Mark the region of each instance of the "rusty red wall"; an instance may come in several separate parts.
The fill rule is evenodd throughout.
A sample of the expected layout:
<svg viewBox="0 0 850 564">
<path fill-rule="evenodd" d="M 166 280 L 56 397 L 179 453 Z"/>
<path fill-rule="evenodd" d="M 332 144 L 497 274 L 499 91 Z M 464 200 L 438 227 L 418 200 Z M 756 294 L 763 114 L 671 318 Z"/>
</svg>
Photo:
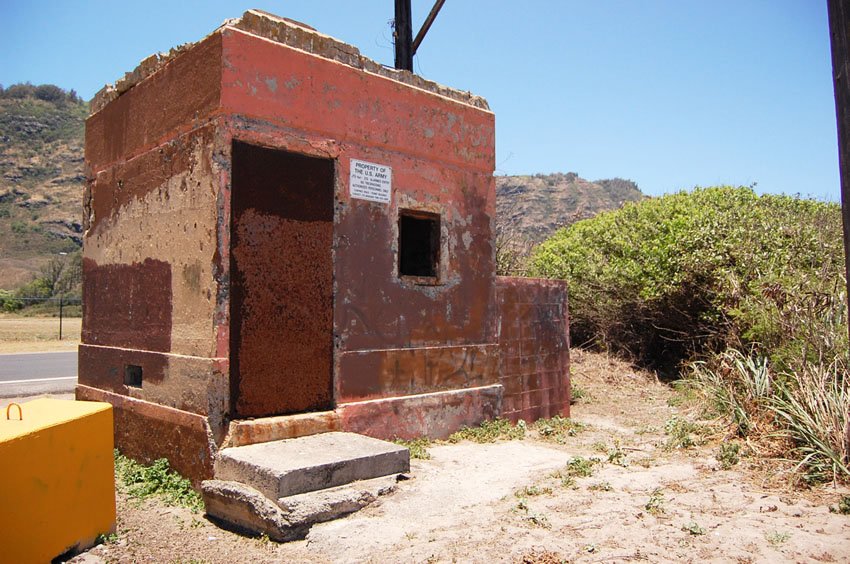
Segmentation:
<svg viewBox="0 0 850 564">
<path fill-rule="evenodd" d="M 84 195 L 84 274 L 83 331 L 79 357 L 78 399 L 110 401 L 115 408 L 116 445 L 130 456 L 145 460 L 168 457 L 174 467 L 196 480 L 211 474 L 211 438 L 220 442 L 226 430 L 225 412 L 229 407 L 228 368 L 226 358 L 217 357 L 215 320 L 222 293 L 219 241 L 220 167 L 215 109 L 219 106 L 221 63 L 221 38 L 213 35 L 174 59 L 92 115 L 86 126 L 86 159 L 87 183 Z M 143 387 L 125 386 L 124 373 L 128 364 L 142 368 Z"/>
<path fill-rule="evenodd" d="M 495 207 L 494 178 L 494 118 L 491 112 L 415 88 L 233 29 L 222 31 L 223 74 L 221 96 L 233 139 L 337 160 L 334 248 L 335 301 L 336 404 L 373 399 L 475 387 L 497 383 L 498 356 L 495 344 L 494 271 L 491 225 Z M 426 285 L 398 276 L 398 210 L 413 209 L 441 215 L 441 262 L 439 284 Z M 348 184 L 351 158 L 392 166 L 393 197 L 389 205 L 350 198 Z"/>
<path fill-rule="evenodd" d="M 569 413 L 566 287 L 557 283 L 495 278 L 493 239 L 495 142 L 494 117 L 479 100 L 404 75 L 401 82 L 346 51 L 346 63 L 309 53 L 325 42 L 337 54 L 332 40 L 299 27 L 296 34 L 306 43 L 297 48 L 244 31 L 235 24 L 222 27 L 206 39 L 155 65 L 113 101 L 102 101 L 87 122 L 86 151 L 84 323 L 78 398 L 108 400 L 117 407 L 116 427 L 122 448 L 147 459 L 165 455 L 194 478 L 204 477 L 231 418 L 336 406 L 344 428 L 387 438 L 425 433 L 439 436 L 501 413 L 515 420 Z M 230 367 L 232 348 L 241 346 L 240 321 L 231 311 L 260 304 L 239 302 L 241 229 L 260 228 L 260 222 L 241 220 L 257 194 L 242 193 L 232 151 L 240 142 L 331 162 L 331 186 L 316 237 L 295 236 L 277 245 L 285 254 L 309 248 L 327 250 L 312 266 L 322 266 L 320 291 L 293 298 L 306 312 L 297 323 L 275 325 L 278 311 L 263 311 L 274 331 L 285 333 L 278 351 L 270 351 L 271 333 L 245 355 L 265 363 L 256 388 L 244 394 Z M 398 275 L 400 210 L 427 212 L 440 216 L 438 277 L 428 282 Z M 352 158 L 392 167 L 392 198 L 387 204 L 350 197 L 349 178 Z M 270 405 L 269 398 L 299 388 L 301 397 L 319 397 L 298 378 L 320 356 L 326 361 L 318 371 L 332 370 L 317 402 Z M 325 339 L 309 357 L 287 356 L 283 347 L 305 348 L 296 328 L 312 326 L 310 345 Z M 122 380 L 126 364 L 143 367 L 143 387 L 127 387 Z M 292 374 L 287 384 L 273 381 L 274 366 L 284 363 Z M 287 270 L 282 256 L 275 275 L 305 274 L 304 268 Z M 276 259 L 271 245 L 249 270 Z M 162 440 L 148 441 L 145 428 L 161 429 Z M 173 440 L 181 444 L 176 454 L 168 449 Z"/>
<path fill-rule="evenodd" d="M 503 405 L 503 417 L 515 422 L 521 419 L 528 421 L 560 415 L 569 417 L 570 401 L 569 355 L 569 327 L 566 283 L 561 281 L 510 277 L 498 277 L 496 292 L 499 320 L 498 338 L 500 353 L 500 380 L 504 388 Z"/>
</svg>

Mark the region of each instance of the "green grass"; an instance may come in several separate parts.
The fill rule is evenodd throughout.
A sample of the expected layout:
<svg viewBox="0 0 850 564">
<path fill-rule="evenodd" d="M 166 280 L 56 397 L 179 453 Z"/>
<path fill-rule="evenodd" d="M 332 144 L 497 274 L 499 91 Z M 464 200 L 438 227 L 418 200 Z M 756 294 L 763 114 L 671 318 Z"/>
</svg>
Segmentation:
<svg viewBox="0 0 850 564">
<path fill-rule="evenodd" d="M 394 443 L 405 447 L 409 450 L 411 459 L 428 460 L 432 457 L 427 449 L 433 445 L 433 441 L 427 437 L 420 437 L 412 440 L 397 439 L 393 441 Z"/>
<path fill-rule="evenodd" d="M 478 443 L 492 443 L 498 440 L 520 440 L 525 438 L 527 427 L 526 423 L 521 420 L 515 426 L 509 421 L 501 418 L 497 418 L 490 421 L 486 421 L 476 427 L 465 427 L 449 436 L 448 442 L 455 443 L 467 440 Z"/>
<path fill-rule="evenodd" d="M 192 487 L 190 481 L 171 470 L 168 461 L 163 458 L 159 459 L 148 465 L 141 464 L 124 456 L 116 448 L 114 452 L 116 477 L 120 485 L 129 496 L 141 500 L 154 496 L 158 498 L 167 505 L 185 507 L 197 512 L 203 511 L 204 507 L 202 498 Z"/>
</svg>

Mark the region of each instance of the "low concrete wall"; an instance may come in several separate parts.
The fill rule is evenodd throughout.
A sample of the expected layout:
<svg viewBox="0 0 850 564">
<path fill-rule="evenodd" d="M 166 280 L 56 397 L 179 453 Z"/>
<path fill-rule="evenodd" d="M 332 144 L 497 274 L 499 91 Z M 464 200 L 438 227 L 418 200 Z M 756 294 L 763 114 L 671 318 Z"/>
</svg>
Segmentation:
<svg viewBox="0 0 850 564">
<path fill-rule="evenodd" d="M 497 277 L 496 292 L 498 321 L 497 332 L 500 351 L 500 381 L 504 388 L 501 416 L 515 422 L 521 419 L 528 421 L 560 415 L 569 417 L 570 401 L 569 353 L 569 327 L 567 285 L 565 281 L 507 277 Z"/>
</svg>

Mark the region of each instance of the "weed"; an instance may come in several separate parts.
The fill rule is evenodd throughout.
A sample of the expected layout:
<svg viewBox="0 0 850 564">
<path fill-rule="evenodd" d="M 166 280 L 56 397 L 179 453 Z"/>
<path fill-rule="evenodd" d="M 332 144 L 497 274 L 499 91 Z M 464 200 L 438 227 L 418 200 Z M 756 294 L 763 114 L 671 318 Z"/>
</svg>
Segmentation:
<svg viewBox="0 0 850 564">
<path fill-rule="evenodd" d="M 588 489 L 594 491 L 604 491 L 606 492 L 614 490 L 608 481 L 604 481 L 588 486 Z"/>
<path fill-rule="evenodd" d="M 716 458 L 720 462 L 723 469 L 727 470 L 739 463 L 740 459 L 739 457 L 740 445 L 735 442 L 725 442 L 720 445 Z"/>
<path fill-rule="evenodd" d="M 682 526 L 681 530 L 687 532 L 695 536 L 706 535 L 706 530 L 694 521 L 692 521 Z"/>
<path fill-rule="evenodd" d="M 589 400 L 590 397 L 588 392 L 583 388 L 578 385 L 572 384 L 570 391 L 570 403 L 574 404 L 581 400 Z"/>
<path fill-rule="evenodd" d="M 633 463 L 644 468 L 650 468 L 655 460 L 650 457 L 642 457 L 644 458 L 634 459 Z"/>
<path fill-rule="evenodd" d="M 451 444 L 466 440 L 478 443 L 490 443 L 500 440 L 520 440 L 524 438 L 527 430 L 527 426 L 525 421 L 521 420 L 514 426 L 510 421 L 500 418 L 483 422 L 479 427 L 465 427 L 449 436 L 448 440 Z"/>
<path fill-rule="evenodd" d="M 626 460 L 626 455 L 625 451 L 621 448 L 619 440 L 614 440 L 614 446 L 607 450 L 607 458 L 608 462 L 619 466 L 626 467 L 628 466 L 628 462 Z"/>
<path fill-rule="evenodd" d="M 675 415 L 666 422 L 664 428 L 666 433 L 669 437 L 665 445 L 666 449 L 685 448 L 690 448 L 698 444 L 698 440 L 697 435 L 705 432 L 704 427 Z"/>
<path fill-rule="evenodd" d="M 729 418 L 740 436 L 755 435 L 756 439 L 767 436 L 784 438 L 793 444 L 793 452 L 798 462 L 796 469 L 807 483 L 850 479 L 850 466 L 846 462 L 848 454 L 844 431 L 850 406 L 850 379 L 846 378 L 846 360 L 838 355 L 830 365 L 825 356 L 818 356 L 817 360 L 796 362 L 795 369 L 773 374 L 766 358 L 748 356 L 731 348 L 706 363 L 693 363 L 692 377 L 700 387 L 707 401 L 713 404 L 717 412 Z M 823 308 L 825 316 L 831 309 L 827 299 L 823 304 L 810 304 L 811 308 Z M 834 338 L 843 339 L 846 331 Z M 806 357 L 805 351 L 799 351 L 800 356 Z M 812 335 L 809 340 L 821 338 Z M 813 344 L 813 350 L 821 350 Z"/>
<path fill-rule="evenodd" d="M 574 489 L 576 486 L 576 482 L 574 476 L 563 476 L 560 483 L 563 488 L 570 489 Z"/>
<path fill-rule="evenodd" d="M 560 479 L 562 487 L 569 488 L 573 488 L 577 485 L 575 478 L 580 477 L 588 477 L 592 475 L 596 465 L 600 464 L 601 460 L 594 457 L 590 458 L 586 458 L 579 456 L 572 458 L 564 468 L 553 473 L 552 477 Z"/>
<path fill-rule="evenodd" d="M 747 436 L 753 428 L 758 414 L 762 411 L 773 391 L 773 381 L 766 359 L 749 357 L 734 349 L 730 349 L 714 357 L 712 362 L 713 368 L 709 369 L 708 364 L 703 362 L 696 362 L 691 365 L 691 380 L 709 402 L 715 412 L 730 418 L 740 436 Z"/>
<path fill-rule="evenodd" d="M 549 419 L 541 419 L 534 423 L 534 428 L 538 433 L 541 438 L 563 444 L 567 437 L 573 437 L 585 429 L 585 425 L 560 416 L 556 416 Z"/>
<path fill-rule="evenodd" d="M 593 457 L 588 459 L 580 456 L 576 456 L 569 461 L 566 468 L 568 475 L 575 477 L 588 477 L 592 475 L 595 467 L 600 461 L 600 459 Z"/>
<path fill-rule="evenodd" d="M 766 540 L 773 546 L 776 547 L 784 543 L 789 540 L 791 535 L 787 532 L 774 531 L 765 535 Z"/>
<path fill-rule="evenodd" d="M 608 448 L 607 444 L 605 442 L 601 441 L 595 441 L 591 446 L 594 451 L 607 454 Z"/>
<path fill-rule="evenodd" d="M 515 509 L 525 514 L 524 518 L 533 524 L 547 529 L 551 527 L 549 520 L 546 516 L 532 511 L 525 498 L 520 498 Z"/>
<path fill-rule="evenodd" d="M 114 532 L 113 533 L 101 534 L 97 535 L 95 542 L 97 544 L 110 544 L 116 542 L 118 539 L 118 534 Z"/>
<path fill-rule="evenodd" d="M 114 452 L 116 476 L 126 489 L 127 494 L 138 499 L 144 499 L 151 496 L 158 496 L 168 505 L 177 505 L 186 507 L 197 512 L 203 510 L 204 506 L 201 496 L 192 489 L 191 482 L 170 469 L 168 461 L 164 458 L 156 460 L 150 465 L 143 465 L 124 456 L 116 448 Z"/>
<path fill-rule="evenodd" d="M 429 460 L 431 456 L 428 449 L 433 444 L 432 440 L 427 437 L 420 437 L 412 440 L 396 439 L 393 442 L 398 445 L 406 447 L 409 451 L 411 459 Z"/>
<path fill-rule="evenodd" d="M 552 493 L 552 489 L 547 487 L 541 487 L 534 485 L 530 485 L 532 486 L 527 486 L 515 492 L 514 495 L 519 498 L 528 497 L 532 497 L 542 495 L 548 495 Z"/>
<path fill-rule="evenodd" d="M 844 515 L 850 515 L 850 495 L 844 495 L 838 502 L 836 507 L 829 506 L 829 511 L 832 513 L 836 513 Z"/>
<path fill-rule="evenodd" d="M 652 491 L 649 499 L 644 507 L 649 513 L 655 516 L 661 515 L 665 513 L 665 507 L 664 509 L 665 500 L 663 492 L 661 488 L 657 488 Z"/>
<path fill-rule="evenodd" d="M 551 524 L 548 518 L 544 515 L 536 513 L 530 513 L 527 517 L 528 521 L 540 527 L 548 529 L 551 528 Z"/>
</svg>

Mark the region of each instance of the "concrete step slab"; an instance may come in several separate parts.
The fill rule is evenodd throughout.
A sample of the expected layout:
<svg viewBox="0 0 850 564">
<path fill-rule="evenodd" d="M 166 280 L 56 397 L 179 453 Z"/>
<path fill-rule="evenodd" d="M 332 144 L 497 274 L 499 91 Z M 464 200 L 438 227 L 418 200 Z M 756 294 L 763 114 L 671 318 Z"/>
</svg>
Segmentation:
<svg viewBox="0 0 850 564">
<path fill-rule="evenodd" d="M 251 534 L 265 534 L 271 539 L 278 542 L 287 542 L 305 538 L 310 528 L 309 524 L 290 521 L 287 513 L 257 490 L 238 482 L 215 480 L 208 480 L 201 483 L 201 488 L 207 515 L 227 528 Z"/>
<path fill-rule="evenodd" d="M 292 523 L 310 525 L 336 519 L 357 511 L 373 503 L 381 496 L 387 495 L 395 491 L 397 487 L 398 477 L 394 475 L 355 482 L 341 486 L 292 496 L 277 500 L 277 504 Z"/>
<path fill-rule="evenodd" d="M 366 480 L 409 471 L 409 452 L 405 447 L 353 433 L 330 432 L 309 436 L 222 449 L 215 464 L 215 479 L 220 480 L 241 482 L 261 492 L 270 500 L 276 500 L 308 492 L 339 486 L 360 480 Z"/>
<path fill-rule="evenodd" d="M 395 475 L 351 483 L 333 488 L 298 495 L 280 499 L 276 504 L 250 486 L 232 481 L 210 480 L 202 482 L 201 487 L 207 515 L 220 524 L 230 529 L 251 534 L 266 534 L 269 538 L 278 542 L 287 542 L 305 538 L 312 524 L 333 520 L 357 511 L 373 503 L 381 496 L 395 492 L 397 480 Z"/>
</svg>

